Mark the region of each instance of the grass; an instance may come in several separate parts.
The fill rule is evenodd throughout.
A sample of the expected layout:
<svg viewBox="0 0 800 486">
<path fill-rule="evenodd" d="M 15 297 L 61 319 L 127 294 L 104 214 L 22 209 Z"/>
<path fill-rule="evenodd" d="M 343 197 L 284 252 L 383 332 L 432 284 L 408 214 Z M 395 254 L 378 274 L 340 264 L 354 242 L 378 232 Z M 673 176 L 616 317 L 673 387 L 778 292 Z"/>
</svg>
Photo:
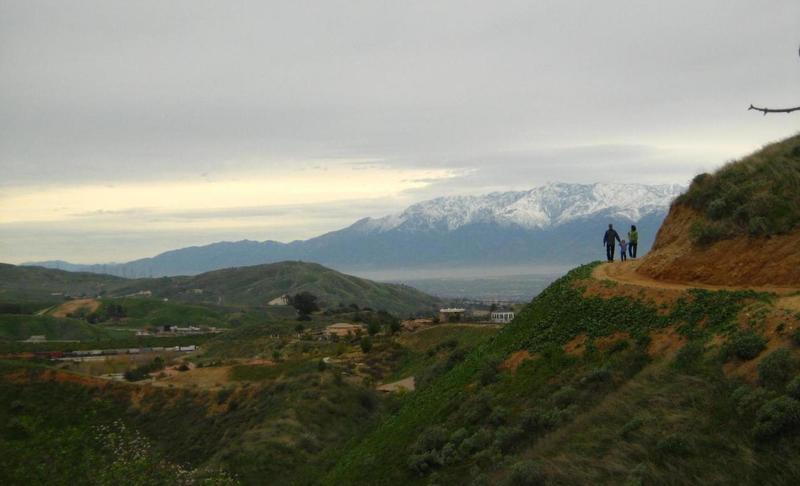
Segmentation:
<svg viewBox="0 0 800 486">
<path fill-rule="evenodd" d="M 741 160 L 730 163 L 712 174 L 700 174 L 694 179 L 687 192 L 676 199 L 676 204 L 682 204 L 697 210 L 704 216 L 704 220 L 696 222 L 691 231 L 691 236 L 696 243 L 705 244 L 742 235 L 765 236 L 788 233 L 800 226 L 800 134 L 767 146 L 761 150 Z"/>
<path fill-rule="evenodd" d="M 111 338 L 112 334 L 106 330 L 89 324 L 82 320 L 65 318 L 57 318 L 49 316 L 0 314 L 0 340 L 10 340 L 15 341 L 28 339 L 32 335 L 44 335 L 49 340 L 67 340 L 94 341 Z"/>
<path fill-rule="evenodd" d="M 410 484 L 427 482 L 429 473 L 443 483 L 458 483 L 481 474 L 496 475 L 499 480 L 513 461 L 548 437 L 552 430 L 572 423 L 627 386 L 629 381 L 650 365 L 650 359 L 644 351 L 650 331 L 672 325 L 689 339 L 703 340 L 715 333 L 734 332 L 738 312 L 752 301 L 769 300 L 770 296 L 748 292 L 691 292 L 664 315 L 642 301 L 619 297 L 607 299 L 581 296 L 581 281 L 590 276 L 593 266 L 588 265 L 575 270 L 552 285 L 521 312 L 514 322 L 466 356 L 464 360 L 409 397 L 396 415 L 383 423 L 339 459 L 336 466 L 324 480 L 324 484 Z M 444 427 L 449 435 L 463 429 L 476 446 L 453 443 L 422 455 L 412 455 L 412 446 L 423 431 L 435 426 Z M 660 388 L 670 390 L 685 387 L 677 378 L 693 380 L 691 372 L 700 360 L 687 358 L 681 367 L 667 372 Z M 645 445 L 655 462 L 659 450 L 680 452 L 684 445 L 683 438 L 661 435 Z M 537 354 L 538 358 L 524 362 L 515 373 L 497 371 L 497 363 L 522 348 Z M 592 339 L 616 333 L 625 332 L 631 336 L 629 345 L 613 347 L 602 353 L 593 346 Z M 580 437 L 588 443 L 579 448 L 586 457 L 595 457 L 593 448 L 612 447 L 618 440 L 604 444 L 600 433 L 579 432 Z M 581 332 L 590 337 L 587 350 L 582 357 L 567 356 L 561 347 Z M 716 363 L 715 371 L 709 373 L 707 399 L 716 398 L 716 386 L 722 386 L 721 363 Z M 560 467 L 571 480 L 563 479 L 562 484 L 581 483 L 581 468 L 591 469 L 591 462 L 571 468 L 566 465 Z M 709 403 L 696 417 L 710 420 L 725 419 L 724 415 L 716 416 L 715 403 Z M 515 444 L 508 446 L 509 428 L 524 430 Z M 647 407 L 647 399 L 637 399 L 630 405 L 638 410 Z M 653 466 L 664 477 L 671 472 L 664 463 Z M 744 433 L 753 440 L 745 422 L 735 433 Z M 599 482 L 614 482 L 609 475 Z M 637 463 L 626 465 L 633 472 Z M 462 452 L 452 455 L 448 451 L 454 449 Z M 725 470 L 713 469 L 722 475 Z M 633 417 L 628 413 L 625 423 Z"/>
</svg>

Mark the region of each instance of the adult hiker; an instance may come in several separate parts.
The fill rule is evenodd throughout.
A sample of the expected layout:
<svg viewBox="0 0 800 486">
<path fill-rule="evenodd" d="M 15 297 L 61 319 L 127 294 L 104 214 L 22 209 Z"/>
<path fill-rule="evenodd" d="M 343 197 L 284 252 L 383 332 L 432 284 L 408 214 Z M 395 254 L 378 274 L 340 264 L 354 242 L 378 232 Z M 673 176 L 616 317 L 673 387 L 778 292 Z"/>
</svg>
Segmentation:
<svg viewBox="0 0 800 486">
<path fill-rule="evenodd" d="M 605 233 L 604 237 L 603 242 L 606 247 L 607 253 L 607 258 L 608 262 L 614 262 L 615 243 L 620 241 L 620 238 L 617 232 L 613 229 L 613 225 L 609 223 L 608 229 Z"/>
<path fill-rule="evenodd" d="M 628 245 L 629 257 L 636 258 L 637 253 L 638 241 L 638 233 L 637 229 L 635 225 L 631 225 L 631 229 L 628 233 Z"/>
</svg>

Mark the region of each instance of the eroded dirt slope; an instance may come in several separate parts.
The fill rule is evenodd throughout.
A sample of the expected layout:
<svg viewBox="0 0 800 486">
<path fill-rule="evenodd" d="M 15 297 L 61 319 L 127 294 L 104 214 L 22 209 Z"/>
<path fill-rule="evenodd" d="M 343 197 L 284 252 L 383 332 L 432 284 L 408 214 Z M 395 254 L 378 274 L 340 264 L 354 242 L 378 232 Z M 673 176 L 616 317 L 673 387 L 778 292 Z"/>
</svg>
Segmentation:
<svg viewBox="0 0 800 486">
<path fill-rule="evenodd" d="M 690 229 L 699 216 L 692 209 L 674 204 L 668 216 L 659 230 L 654 247 L 638 267 L 637 272 L 647 277 L 662 281 L 740 287 L 800 287 L 800 231 L 795 231 L 787 235 L 755 238 L 745 236 L 717 242 L 706 247 L 693 245 L 690 236 Z"/>
</svg>

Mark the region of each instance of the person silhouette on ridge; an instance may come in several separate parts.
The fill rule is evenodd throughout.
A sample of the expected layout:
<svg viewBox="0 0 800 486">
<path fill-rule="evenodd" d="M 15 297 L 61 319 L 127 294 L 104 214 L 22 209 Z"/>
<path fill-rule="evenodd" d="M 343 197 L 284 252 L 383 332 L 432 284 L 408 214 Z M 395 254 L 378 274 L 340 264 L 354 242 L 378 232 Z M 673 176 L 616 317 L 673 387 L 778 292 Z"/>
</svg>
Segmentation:
<svg viewBox="0 0 800 486">
<path fill-rule="evenodd" d="M 609 223 L 608 229 L 605 233 L 604 237 L 603 242 L 606 247 L 607 253 L 607 258 L 608 262 L 614 262 L 615 243 L 621 241 L 619 236 L 617 232 L 613 229 L 613 225 Z"/>
</svg>

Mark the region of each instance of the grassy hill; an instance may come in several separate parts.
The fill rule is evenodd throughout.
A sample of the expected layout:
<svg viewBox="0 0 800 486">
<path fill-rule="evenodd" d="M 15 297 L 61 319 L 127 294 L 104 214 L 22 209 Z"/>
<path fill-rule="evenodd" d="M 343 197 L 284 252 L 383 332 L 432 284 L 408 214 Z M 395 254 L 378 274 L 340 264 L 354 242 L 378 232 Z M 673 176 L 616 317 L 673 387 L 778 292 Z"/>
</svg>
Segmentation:
<svg viewBox="0 0 800 486">
<path fill-rule="evenodd" d="M 419 311 L 429 311 L 437 304 L 438 300 L 413 288 L 401 285 L 380 283 L 344 274 L 317 264 L 301 262 L 282 262 L 280 263 L 225 269 L 188 277 L 167 277 L 135 280 L 131 285 L 117 290 L 116 294 L 132 293 L 143 290 L 150 290 L 154 297 L 187 302 L 247 306 L 264 306 L 268 301 L 285 294 L 294 294 L 305 291 L 311 292 L 328 306 L 355 304 L 359 306 L 386 310 L 403 316 Z"/>
<path fill-rule="evenodd" d="M 225 269 L 188 277 L 167 277 L 147 279 L 127 279 L 106 275 L 0 264 L 0 302 L 37 301 L 56 302 L 66 296 L 97 296 L 119 298 L 146 291 L 154 299 L 168 299 L 179 303 L 223 306 L 264 307 L 268 301 L 285 294 L 293 294 L 305 291 L 313 293 L 328 307 L 351 304 L 385 310 L 402 316 L 421 311 L 431 311 L 438 303 L 438 299 L 410 287 L 402 285 L 380 283 L 344 274 L 317 264 L 301 262 L 282 262 L 271 264 Z"/>
<path fill-rule="evenodd" d="M 106 275 L 82 272 L 70 272 L 39 267 L 18 266 L 0 263 L 0 302 L 22 301 L 56 302 L 62 300 L 66 296 L 93 296 L 106 293 L 127 284 L 127 279 Z"/>
<path fill-rule="evenodd" d="M 0 314 L 0 341 L 5 340 L 17 341 L 26 339 L 33 335 L 43 335 L 49 340 L 66 340 L 93 341 L 110 338 L 113 334 L 104 329 L 89 324 L 82 320 L 34 315 L 18 315 Z"/>
</svg>

